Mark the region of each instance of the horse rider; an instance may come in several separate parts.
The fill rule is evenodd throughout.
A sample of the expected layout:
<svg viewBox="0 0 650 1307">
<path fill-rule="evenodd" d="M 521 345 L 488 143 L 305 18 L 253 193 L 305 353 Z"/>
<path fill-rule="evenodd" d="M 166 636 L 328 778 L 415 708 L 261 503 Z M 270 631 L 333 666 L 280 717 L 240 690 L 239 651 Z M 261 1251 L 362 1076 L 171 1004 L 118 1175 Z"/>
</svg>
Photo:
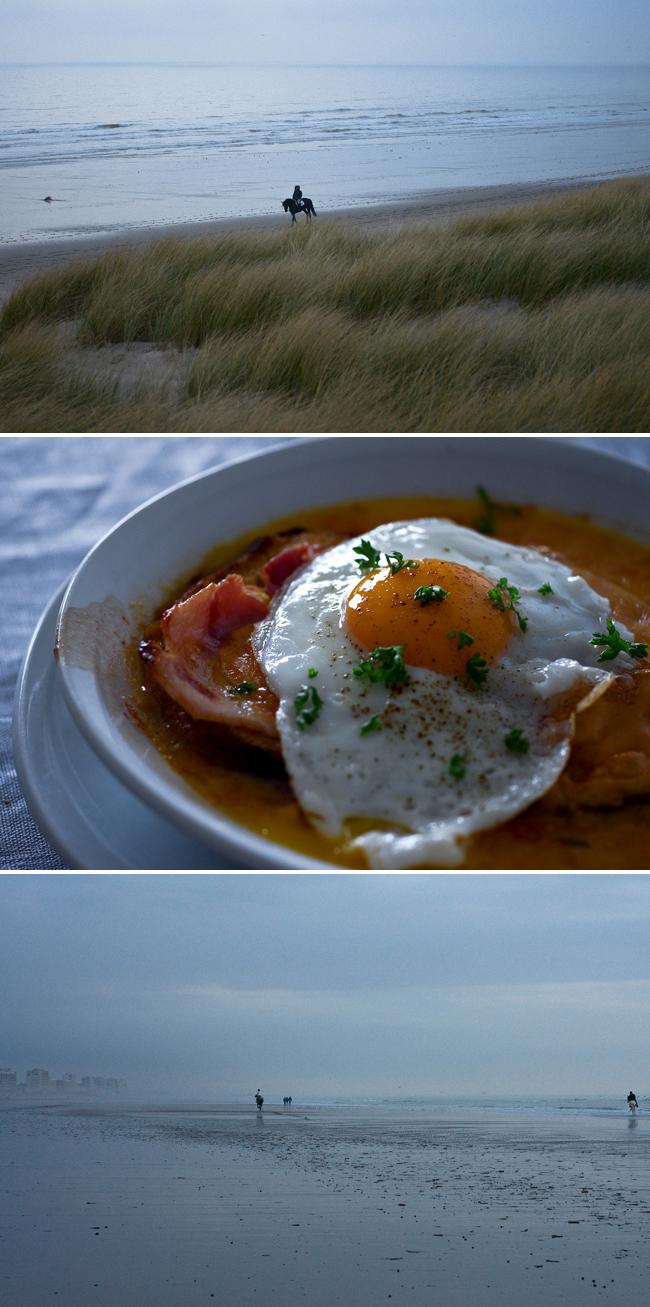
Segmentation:
<svg viewBox="0 0 650 1307">
<path fill-rule="evenodd" d="M 292 197 L 294 204 L 299 205 L 302 203 L 303 193 L 299 185 L 295 185 Z"/>
</svg>

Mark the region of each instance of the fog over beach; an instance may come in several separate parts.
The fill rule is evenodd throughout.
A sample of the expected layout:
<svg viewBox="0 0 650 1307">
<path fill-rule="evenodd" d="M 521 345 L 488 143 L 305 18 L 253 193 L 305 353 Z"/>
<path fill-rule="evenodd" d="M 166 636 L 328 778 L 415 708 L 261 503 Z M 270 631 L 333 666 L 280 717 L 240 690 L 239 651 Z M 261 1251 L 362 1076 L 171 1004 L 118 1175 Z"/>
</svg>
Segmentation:
<svg viewBox="0 0 650 1307">
<path fill-rule="evenodd" d="M 86 1303 L 193 1307 L 213 1299 L 247 1307 L 261 1300 L 329 1307 L 333 1301 L 430 1303 L 437 1296 L 447 1307 L 562 1304 L 585 1304 L 597 1298 L 618 1305 L 642 1298 L 650 1267 L 647 1238 L 650 1203 L 648 1122 L 619 1113 L 561 1120 L 534 1107 L 524 1118 L 504 1101 L 499 1107 L 383 1105 L 329 1108 L 271 1105 L 258 1115 L 253 1107 L 216 1108 L 23 1110 L 4 1114 L 6 1179 L 0 1201 L 5 1246 L 3 1280 L 9 1303 L 41 1304 L 57 1297 L 72 1307 Z"/>
<path fill-rule="evenodd" d="M 5 1301 L 35 1307 L 57 1298 L 69 1307 L 199 1304 L 216 1299 L 241 1307 L 271 1299 L 283 1304 L 400 1301 L 424 1307 L 436 1294 L 446 1307 L 588 1303 L 597 1295 L 617 1305 L 639 1300 L 648 1271 L 648 1049 L 650 891 L 646 876 L 518 875 L 4 876 L 0 884 L 0 981 L 4 997 L 2 1063 L 18 1072 L 35 1066 L 78 1079 L 85 1068 L 97 1077 L 94 1099 L 75 1088 L 66 1104 L 42 1086 L 1 1096 L 4 1177 L 0 1199 Z M 101 1077 L 125 1077 L 129 1088 L 102 1099 Z M 628 1089 L 638 1093 L 639 1113 L 627 1112 Z"/>
</svg>

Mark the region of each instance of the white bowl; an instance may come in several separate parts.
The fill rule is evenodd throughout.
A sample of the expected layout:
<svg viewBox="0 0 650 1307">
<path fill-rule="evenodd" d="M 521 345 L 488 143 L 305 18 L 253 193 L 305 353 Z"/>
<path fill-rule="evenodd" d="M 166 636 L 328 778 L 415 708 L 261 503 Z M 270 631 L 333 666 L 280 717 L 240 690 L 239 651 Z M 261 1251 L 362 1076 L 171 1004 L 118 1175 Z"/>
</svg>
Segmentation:
<svg viewBox="0 0 650 1307">
<path fill-rule="evenodd" d="M 344 501 L 410 494 L 472 496 L 478 483 L 487 485 L 499 498 L 591 515 L 596 520 L 637 536 L 647 532 L 650 472 L 605 453 L 565 443 L 557 438 L 519 437 L 372 437 L 317 437 L 250 456 L 184 482 L 130 514 L 97 544 L 74 574 L 61 604 L 56 649 L 66 701 L 89 743 L 125 784 L 166 816 L 218 851 L 221 858 L 252 869 L 321 870 L 330 868 L 257 836 L 221 814 L 181 778 L 124 712 L 123 699 L 130 689 L 123 650 L 169 592 L 170 584 L 192 574 L 203 557 L 218 544 L 248 533 L 252 536 L 274 518 Z"/>
</svg>

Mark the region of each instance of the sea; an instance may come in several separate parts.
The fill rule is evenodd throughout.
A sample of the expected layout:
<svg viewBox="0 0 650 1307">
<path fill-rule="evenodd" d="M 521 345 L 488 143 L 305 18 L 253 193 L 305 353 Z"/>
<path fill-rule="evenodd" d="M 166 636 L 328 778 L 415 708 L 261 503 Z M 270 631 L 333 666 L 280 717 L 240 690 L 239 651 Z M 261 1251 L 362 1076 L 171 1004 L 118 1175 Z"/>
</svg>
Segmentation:
<svg viewBox="0 0 650 1307">
<path fill-rule="evenodd" d="M 0 244 L 88 236 L 173 224 L 279 213 L 280 202 L 299 184 L 321 215 L 338 208 L 397 203 L 433 192 L 502 184 L 600 179 L 650 171 L 650 67 L 232 66 L 158 63 L 0 65 Z"/>
</svg>

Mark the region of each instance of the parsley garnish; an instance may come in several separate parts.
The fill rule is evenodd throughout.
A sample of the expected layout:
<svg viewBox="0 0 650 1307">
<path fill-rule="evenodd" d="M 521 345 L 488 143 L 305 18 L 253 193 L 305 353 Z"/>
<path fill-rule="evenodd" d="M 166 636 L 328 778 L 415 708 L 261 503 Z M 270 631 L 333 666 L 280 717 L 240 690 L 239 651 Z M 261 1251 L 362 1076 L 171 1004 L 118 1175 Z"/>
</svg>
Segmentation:
<svg viewBox="0 0 650 1307">
<path fill-rule="evenodd" d="M 493 588 L 488 590 L 487 595 L 495 609 L 502 611 L 513 611 L 517 618 L 520 629 L 523 633 L 527 628 L 529 619 L 519 611 L 520 593 L 517 587 L 510 585 L 506 577 L 502 577 Z"/>
<path fill-rule="evenodd" d="M 366 736 L 382 729 L 382 723 L 379 716 L 375 715 L 368 720 L 360 729 L 360 736 Z"/>
<path fill-rule="evenodd" d="M 233 696 L 240 695 L 242 696 L 251 694 L 257 691 L 259 687 L 253 683 L 249 682 L 243 682 L 238 685 L 228 687 L 227 692 L 228 694 Z"/>
<path fill-rule="evenodd" d="M 314 686 L 302 686 L 294 701 L 294 707 L 299 729 L 303 730 L 315 722 L 320 712 L 323 702 Z"/>
<path fill-rule="evenodd" d="M 505 746 L 512 752 L 524 754 L 528 752 L 530 746 L 529 741 L 520 728 L 513 728 L 504 739 Z"/>
<path fill-rule="evenodd" d="M 625 653 L 636 659 L 646 658 L 648 654 L 648 645 L 644 643 L 632 643 L 621 636 L 612 619 L 607 619 L 607 635 L 600 633 L 593 634 L 590 644 L 596 646 L 605 646 L 598 660 L 599 662 L 613 660 L 621 653 Z"/>
<path fill-rule="evenodd" d="M 442 603 L 449 593 L 440 586 L 436 585 L 425 585 L 418 587 L 413 596 L 423 607 L 433 602 L 438 603 Z"/>
<path fill-rule="evenodd" d="M 318 676 L 318 669 L 311 667 L 308 670 L 308 676 L 311 680 Z"/>
<path fill-rule="evenodd" d="M 476 653 L 468 659 L 466 666 L 466 672 L 471 688 L 481 688 L 484 684 L 487 678 L 488 670 L 488 666 L 487 662 L 480 653 Z"/>
<path fill-rule="evenodd" d="M 353 668 L 353 675 L 360 679 L 366 679 L 374 683 L 380 682 L 389 687 L 395 685 L 404 683 L 407 679 L 407 674 L 403 659 L 405 649 L 404 645 L 384 647 L 377 647 L 363 660 Z"/>
<path fill-rule="evenodd" d="M 404 568 L 415 569 L 418 567 L 418 563 L 413 559 L 405 560 L 403 554 L 398 551 L 385 554 L 387 564 L 390 569 L 391 575 L 395 575 Z"/>
<path fill-rule="evenodd" d="M 476 640 L 467 632 L 463 631 L 449 630 L 447 638 L 450 639 L 454 639 L 458 636 L 458 643 L 457 648 L 460 649 L 467 647 L 473 644 Z"/>
<path fill-rule="evenodd" d="M 480 485 L 475 489 L 484 511 L 476 521 L 476 529 L 480 532 L 487 535 L 492 535 L 496 534 L 496 526 L 495 515 L 498 505 L 492 498 L 484 487 Z"/>
<path fill-rule="evenodd" d="M 381 553 L 374 548 L 369 540 L 362 539 L 361 545 L 353 548 L 353 552 L 359 556 L 356 561 L 361 572 L 366 572 L 380 567 L 381 563 Z"/>
<path fill-rule="evenodd" d="M 463 779 L 465 775 L 466 767 L 464 755 L 458 754 L 454 754 L 451 758 L 448 765 L 448 774 L 452 777 L 457 780 Z"/>
<path fill-rule="evenodd" d="M 547 581 L 538 588 L 537 592 L 541 595 L 548 595 L 554 593 L 552 586 Z"/>
</svg>

